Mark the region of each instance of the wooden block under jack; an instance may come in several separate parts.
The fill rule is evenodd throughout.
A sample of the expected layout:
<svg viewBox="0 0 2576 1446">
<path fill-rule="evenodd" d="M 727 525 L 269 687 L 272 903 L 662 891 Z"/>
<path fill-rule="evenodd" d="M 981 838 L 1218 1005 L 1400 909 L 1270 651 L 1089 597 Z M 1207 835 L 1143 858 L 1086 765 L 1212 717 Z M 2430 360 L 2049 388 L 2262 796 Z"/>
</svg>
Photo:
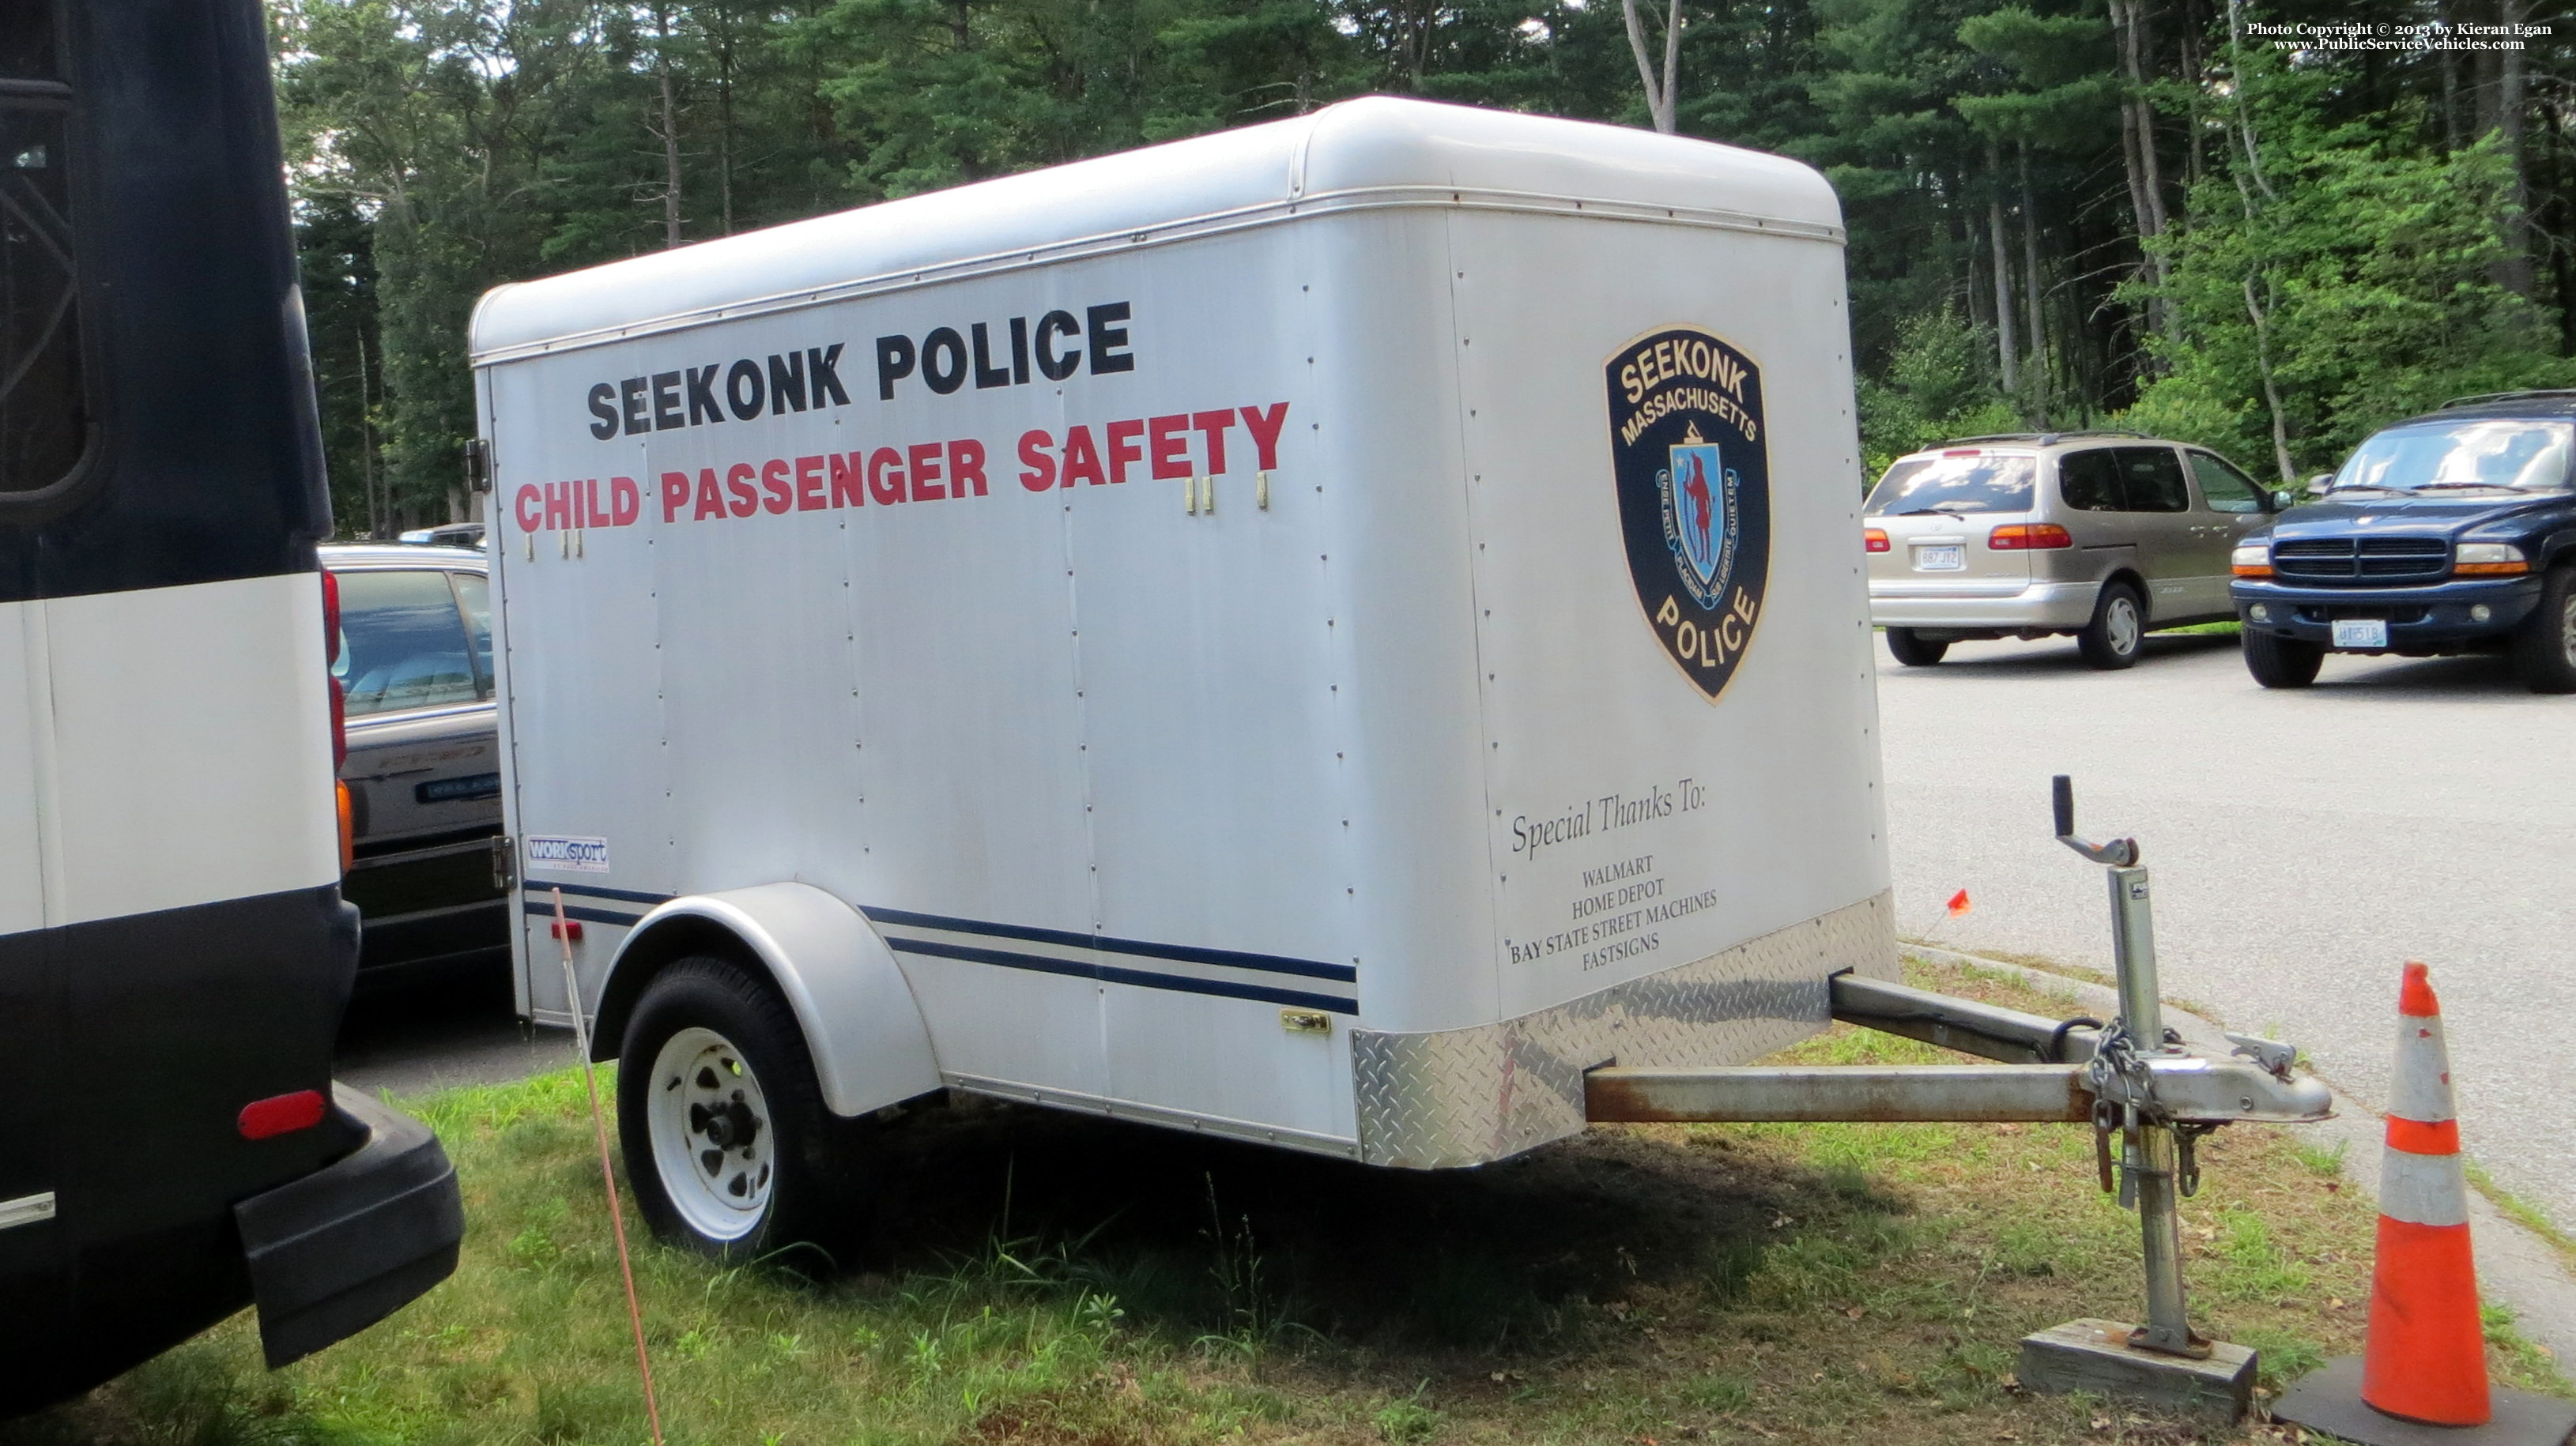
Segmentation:
<svg viewBox="0 0 2576 1446">
<path fill-rule="evenodd" d="M 2384 1415 L 2360 1400 L 2362 1362 L 2360 1357 L 2339 1357 L 2293 1384 L 2272 1408 L 2273 1417 L 2368 1446 L 2540 1446 L 2561 1446 L 2576 1429 L 2576 1404 L 2498 1387 L 2492 1390 L 2493 1418 L 2478 1427 L 2435 1427 Z"/>
<path fill-rule="evenodd" d="M 2207 1360 L 2196 1360 L 2133 1348 L 2128 1342 L 2132 1324 L 2085 1317 L 2023 1337 L 2018 1379 L 2023 1387 L 2040 1395 L 2086 1391 L 2122 1397 L 2232 1425 L 2249 1410 L 2257 1363 L 2256 1353 L 2247 1347 L 2216 1341 Z"/>
</svg>

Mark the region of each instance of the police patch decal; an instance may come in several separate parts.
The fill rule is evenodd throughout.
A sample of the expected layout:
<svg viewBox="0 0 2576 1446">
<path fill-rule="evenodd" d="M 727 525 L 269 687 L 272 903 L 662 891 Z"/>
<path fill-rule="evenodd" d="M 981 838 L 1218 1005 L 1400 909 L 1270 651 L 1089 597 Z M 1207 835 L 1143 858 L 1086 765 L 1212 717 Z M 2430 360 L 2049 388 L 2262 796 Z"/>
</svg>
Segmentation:
<svg viewBox="0 0 2576 1446">
<path fill-rule="evenodd" d="M 1606 364 L 1614 478 L 1628 563 L 1641 606 L 1662 647 L 1706 698 L 1715 702 L 1738 665 L 1759 621 L 1768 571 L 1770 518 L 1767 449 L 1759 370 L 1748 357 L 1709 331 L 1671 325 L 1623 346 Z"/>
</svg>

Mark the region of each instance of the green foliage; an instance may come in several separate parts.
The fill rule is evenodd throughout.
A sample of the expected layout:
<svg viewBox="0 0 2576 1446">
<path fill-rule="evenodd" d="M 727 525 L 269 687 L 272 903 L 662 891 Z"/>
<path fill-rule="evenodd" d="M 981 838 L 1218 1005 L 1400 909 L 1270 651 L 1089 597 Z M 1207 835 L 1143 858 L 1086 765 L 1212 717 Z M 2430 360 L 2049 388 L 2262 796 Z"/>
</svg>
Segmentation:
<svg viewBox="0 0 2576 1446">
<path fill-rule="evenodd" d="M 2119 87 L 2109 69 L 2108 29 L 2092 15 L 2041 16 L 2017 4 L 1964 20 L 1958 30 L 1959 42 L 2008 78 L 1998 93 L 1961 95 L 1952 104 L 1981 136 L 2019 141 L 2054 149 L 2094 149 L 2116 125 L 2114 102 Z"/>
<path fill-rule="evenodd" d="M 1945 309 L 1905 319 L 1883 377 L 1863 377 L 1858 381 L 1865 481 L 1874 481 L 1896 457 L 1952 438 L 2020 429 L 2022 420 L 2002 394 L 1994 373 L 1995 341 L 1991 329 L 1967 324 L 1954 309 Z"/>
<path fill-rule="evenodd" d="M 1372 1420 L 1380 1439 L 1392 1446 L 1412 1446 L 1429 1441 L 1437 1434 L 1442 1420 L 1441 1414 L 1423 1403 L 1422 1397 L 1430 1382 L 1424 1380 L 1410 1396 L 1393 1401 L 1374 1413 Z"/>
<path fill-rule="evenodd" d="M 2517 152 L 2435 64 L 2230 45 L 2225 6 L 2155 7 L 2150 30 L 2118 32 L 2097 0 L 1681 0 L 1680 130 L 1797 157 L 1825 171 L 1843 203 L 1864 470 L 1945 436 L 2102 419 L 2216 446 L 2261 475 L 2324 469 L 2373 427 L 2456 394 L 2576 380 L 2565 301 L 2576 285 L 2576 152 L 2539 140 L 2576 59 L 2576 34 L 2540 38 L 2528 52 L 2533 134 Z M 896 196 L 1299 112 L 1355 94 L 1388 91 L 1633 125 L 1648 120 L 1619 6 L 1575 0 L 377 0 L 271 0 L 279 82 L 334 495 L 344 532 L 441 521 L 461 507 L 460 446 L 475 426 L 463 331 L 475 300 L 491 286 Z M 2411 0 L 2350 0 L 2372 19 L 2417 19 Z M 2245 19 L 2299 18 L 2293 0 L 2247 0 Z M 2152 209 L 2170 212 L 2166 235 L 2142 242 Z"/>
<path fill-rule="evenodd" d="M 2170 369 L 2122 419 L 2127 424 L 2214 445 L 2291 484 L 2304 473 L 2329 470 L 2370 431 L 2459 395 L 2576 381 L 2534 308 L 2495 279 L 2505 252 L 2498 225 L 2509 209 L 2511 166 L 2493 138 L 2443 156 L 2404 143 L 2384 127 L 2325 119 L 2323 76 L 2280 64 L 2269 51 L 2249 48 L 2238 54 L 2232 147 L 2192 194 L 2193 223 L 2165 240 L 2172 276 L 2162 293 L 2180 312 L 2182 339 L 2148 342 Z"/>
</svg>

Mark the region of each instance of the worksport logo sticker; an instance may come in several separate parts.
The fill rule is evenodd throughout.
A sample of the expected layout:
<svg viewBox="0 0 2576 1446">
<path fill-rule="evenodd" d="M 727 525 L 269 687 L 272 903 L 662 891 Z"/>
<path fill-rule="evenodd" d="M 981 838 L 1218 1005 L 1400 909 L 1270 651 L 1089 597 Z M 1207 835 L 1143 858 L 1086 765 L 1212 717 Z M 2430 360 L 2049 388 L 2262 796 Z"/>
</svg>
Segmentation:
<svg viewBox="0 0 2576 1446">
<path fill-rule="evenodd" d="M 1606 364 L 1614 478 L 1628 563 L 1641 605 L 1662 647 L 1707 699 L 1717 700 L 1742 658 L 1760 617 L 1768 570 L 1770 531 L 1769 480 L 1759 370 L 1748 357 L 1710 332 L 1672 325 L 1627 344 Z"/>
<path fill-rule="evenodd" d="M 525 840 L 526 865 L 530 871 L 569 871 L 607 873 L 611 871 L 608 841 L 602 837 L 529 835 Z"/>
</svg>

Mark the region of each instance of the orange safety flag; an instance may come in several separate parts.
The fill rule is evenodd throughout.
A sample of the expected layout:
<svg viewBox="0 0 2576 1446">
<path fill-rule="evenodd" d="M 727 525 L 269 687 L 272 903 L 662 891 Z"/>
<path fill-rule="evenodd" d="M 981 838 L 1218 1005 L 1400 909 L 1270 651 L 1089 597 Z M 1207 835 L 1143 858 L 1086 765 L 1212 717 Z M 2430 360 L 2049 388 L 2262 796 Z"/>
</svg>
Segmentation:
<svg viewBox="0 0 2576 1446">
<path fill-rule="evenodd" d="M 1963 887 L 1949 899 L 1947 905 L 1948 915 L 1953 918 L 1963 916 L 1970 912 L 1973 907 L 1968 893 Z"/>
</svg>

